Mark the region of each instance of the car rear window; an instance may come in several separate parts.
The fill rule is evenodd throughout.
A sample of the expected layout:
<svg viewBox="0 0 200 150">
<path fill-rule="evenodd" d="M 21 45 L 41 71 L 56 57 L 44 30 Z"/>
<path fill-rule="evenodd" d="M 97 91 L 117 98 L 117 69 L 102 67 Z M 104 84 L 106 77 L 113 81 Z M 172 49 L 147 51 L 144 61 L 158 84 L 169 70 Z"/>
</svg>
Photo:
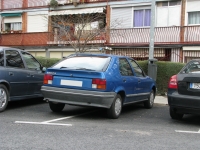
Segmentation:
<svg viewBox="0 0 200 150">
<path fill-rule="evenodd" d="M 111 59 L 110 57 L 104 56 L 75 56 L 73 57 L 69 57 L 58 63 L 53 66 L 53 68 L 57 68 L 62 69 L 62 68 L 78 70 L 82 70 L 99 71 L 105 71 Z"/>
<path fill-rule="evenodd" d="M 185 65 L 185 67 L 179 72 L 182 73 L 200 73 L 200 59 L 199 61 L 197 60 L 193 61 L 192 61 Z"/>
</svg>

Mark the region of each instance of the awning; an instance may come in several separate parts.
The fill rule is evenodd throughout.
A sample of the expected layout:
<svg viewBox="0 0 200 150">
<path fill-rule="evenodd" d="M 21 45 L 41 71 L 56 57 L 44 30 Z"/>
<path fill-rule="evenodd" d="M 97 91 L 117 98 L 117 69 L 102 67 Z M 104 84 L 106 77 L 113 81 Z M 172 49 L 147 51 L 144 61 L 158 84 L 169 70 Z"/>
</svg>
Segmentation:
<svg viewBox="0 0 200 150">
<path fill-rule="evenodd" d="M 2 13 L 1 16 L 4 17 L 18 17 L 22 15 L 22 13 Z"/>
<path fill-rule="evenodd" d="M 98 8 L 94 8 L 80 9 L 75 9 L 67 10 L 57 11 L 53 11 L 49 12 L 49 16 L 56 15 L 62 15 L 77 14 L 85 14 L 98 13 L 102 13 L 104 8 L 105 7 L 96 7 Z"/>
<path fill-rule="evenodd" d="M 183 49 L 183 51 L 200 51 L 200 46 L 184 46 Z"/>
</svg>

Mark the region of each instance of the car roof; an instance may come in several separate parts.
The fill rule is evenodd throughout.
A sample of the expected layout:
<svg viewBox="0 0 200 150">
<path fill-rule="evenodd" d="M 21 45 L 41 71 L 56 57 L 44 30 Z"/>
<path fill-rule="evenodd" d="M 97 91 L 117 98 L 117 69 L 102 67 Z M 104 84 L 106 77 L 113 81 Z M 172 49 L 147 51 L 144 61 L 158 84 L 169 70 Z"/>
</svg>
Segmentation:
<svg viewBox="0 0 200 150">
<path fill-rule="evenodd" d="M 23 50 L 21 49 L 12 47 L 0 46 L 0 49 L 12 49 L 19 50 Z"/>
<path fill-rule="evenodd" d="M 101 56 L 114 57 L 119 57 L 117 58 L 122 57 L 130 58 L 130 57 L 119 55 L 105 54 L 101 53 L 103 54 L 100 54 L 96 53 L 98 54 L 94 53 L 74 53 L 76 54 L 72 54 L 67 57 L 76 56 Z"/>
<path fill-rule="evenodd" d="M 29 52 L 21 49 L 12 47 L 0 46 L 0 50 L 3 50 L 7 49 L 5 50 L 9 49 L 12 50 L 25 51 L 25 52 L 31 54 Z"/>
</svg>

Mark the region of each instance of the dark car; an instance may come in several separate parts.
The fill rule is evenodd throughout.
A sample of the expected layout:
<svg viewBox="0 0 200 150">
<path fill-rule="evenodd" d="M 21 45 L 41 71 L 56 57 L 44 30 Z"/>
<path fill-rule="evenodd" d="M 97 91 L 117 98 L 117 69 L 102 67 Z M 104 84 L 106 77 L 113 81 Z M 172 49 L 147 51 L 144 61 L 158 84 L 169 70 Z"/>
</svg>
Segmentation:
<svg viewBox="0 0 200 150">
<path fill-rule="evenodd" d="M 139 102 L 144 102 L 144 106 L 147 108 L 151 108 L 153 106 L 156 90 L 156 86 L 154 81 L 151 77 L 146 76 L 144 72 L 134 59 L 128 57 L 103 54 L 76 54 L 68 57 L 51 67 L 47 69 L 46 73 L 44 77 L 44 84 L 41 89 L 45 99 L 49 101 L 49 105 L 52 111 L 57 112 L 63 110 L 65 104 L 106 108 L 110 118 L 118 118 L 122 110 L 122 106 L 127 104 Z"/>
<path fill-rule="evenodd" d="M 44 73 L 46 69 L 41 66 L 41 65 L 32 55 L 25 51 L 18 49 L 6 47 L 0 47 L 0 112 L 4 111 L 7 107 L 8 101 L 21 100 L 31 98 L 43 97 L 40 90 L 43 83 L 43 79 Z"/>
<path fill-rule="evenodd" d="M 200 114 L 200 59 L 194 59 L 196 60 L 192 60 L 185 65 L 177 75 L 173 75 L 170 79 L 168 86 L 168 92 L 167 96 L 168 98 L 168 102 L 170 107 L 169 112 L 170 110 L 170 115 L 172 119 L 182 119 L 185 113 L 186 114 Z"/>
</svg>

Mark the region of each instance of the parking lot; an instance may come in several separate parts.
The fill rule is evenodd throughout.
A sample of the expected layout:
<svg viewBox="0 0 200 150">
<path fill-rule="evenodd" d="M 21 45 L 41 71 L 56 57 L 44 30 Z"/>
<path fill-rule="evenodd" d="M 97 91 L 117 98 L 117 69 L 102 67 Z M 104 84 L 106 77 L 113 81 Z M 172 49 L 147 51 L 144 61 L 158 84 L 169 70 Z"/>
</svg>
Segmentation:
<svg viewBox="0 0 200 150">
<path fill-rule="evenodd" d="M 1 121 L 0 122 L 0 139 L 1 143 L 0 148 L 2 150 L 10 150 L 14 149 L 25 150 L 29 149 L 54 150 L 75 149 L 80 150 L 97 149 L 101 150 L 102 149 L 127 149 L 160 149 L 199 149 L 200 131 L 199 133 L 200 127 L 199 125 L 200 121 L 200 116 L 186 115 L 182 121 L 172 120 L 169 115 L 168 109 L 168 105 L 164 103 L 156 103 L 152 109 L 145 109 L 142 104 L 135 104 L 124 107 L 121 116 L 117 119 L 108 119 L 104 109 L 74 106 L 66 105 L 62 113 L 54 113 L 50 110 L 48 103 L 35 99 L 31 100 L 19 101 L 9 103 L 7 110 L 0 114 Z"/>
</svg>

